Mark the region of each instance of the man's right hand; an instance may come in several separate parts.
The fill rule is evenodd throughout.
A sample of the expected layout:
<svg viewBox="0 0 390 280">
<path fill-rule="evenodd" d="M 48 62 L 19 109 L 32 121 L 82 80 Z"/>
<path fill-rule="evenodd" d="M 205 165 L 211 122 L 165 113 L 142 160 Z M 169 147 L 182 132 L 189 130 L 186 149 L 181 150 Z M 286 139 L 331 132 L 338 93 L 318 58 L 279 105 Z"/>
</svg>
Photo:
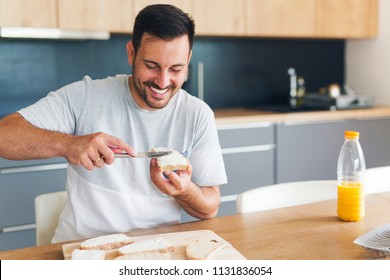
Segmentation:
<svg viewBox="0 0 390 280">
<path fill-rule="evenodd" d="M 68 144 L 63 155 L 70 163 L 84 166 L 86 169 L 91 170 L 95 167 L 102 167 L 113 163 L 115 158 L 114 151 L 123 151 L 134 157 L 137 155 L 134 149 L 129 145 L 120 139 L 110 135 L 100 132 L 83 136 L 73 136 L 68 139 Z"/>
</svg>

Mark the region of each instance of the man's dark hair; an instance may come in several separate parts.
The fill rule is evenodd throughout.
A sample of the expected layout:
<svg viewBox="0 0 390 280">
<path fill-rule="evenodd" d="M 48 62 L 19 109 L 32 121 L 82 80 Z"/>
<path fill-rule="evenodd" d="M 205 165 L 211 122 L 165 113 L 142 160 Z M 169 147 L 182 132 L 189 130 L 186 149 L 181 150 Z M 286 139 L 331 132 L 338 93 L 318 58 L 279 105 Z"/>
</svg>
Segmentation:
<svg viewBox="0 0 390 280">
<path fill-rule="evenodd" d="M 135 20 L 135 24 L 134 24 L 132 41 L 135 53 L 137 53 L 143 34 L 147 33 L 164 40 L 169 40 L 184 35 L 188 35 L 190 49 L 191 51 L 194 39 L 195 27 L 194 22 L 189 15 L 185 13 L 180 9 L 172 5 L 164 4 L 156 4 L 154 5 L 149 5 L 139 12 Z"/>
</svg>

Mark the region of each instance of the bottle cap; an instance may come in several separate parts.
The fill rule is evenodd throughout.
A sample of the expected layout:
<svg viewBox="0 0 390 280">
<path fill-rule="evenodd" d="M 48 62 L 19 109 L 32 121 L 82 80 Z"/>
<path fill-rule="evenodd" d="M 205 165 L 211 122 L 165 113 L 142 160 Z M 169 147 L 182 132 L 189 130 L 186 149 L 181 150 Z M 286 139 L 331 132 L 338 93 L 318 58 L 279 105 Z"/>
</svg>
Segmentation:
<svg viewBox="0 0 390 280">
<path fill-rule="evenodd" d="M 350 139 L 355 139 L 357 138 L 358 140 L 359 136 L 359 132 L 355 131 L 345 131 L 344 136 L 345 138 Z"/>
</svg>

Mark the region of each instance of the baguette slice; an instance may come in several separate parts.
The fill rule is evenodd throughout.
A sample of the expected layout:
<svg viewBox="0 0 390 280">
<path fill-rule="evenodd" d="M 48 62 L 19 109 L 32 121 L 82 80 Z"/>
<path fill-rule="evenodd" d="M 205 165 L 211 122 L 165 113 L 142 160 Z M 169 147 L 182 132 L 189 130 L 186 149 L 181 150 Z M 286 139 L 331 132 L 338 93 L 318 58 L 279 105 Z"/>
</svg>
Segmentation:
<svg viewBox="0 0 390 280">
<path fill-rule="evenodd" d="M 80 248 L 84 250 L 109 250 L 118 248 L 129 244 L 134 243 L 134 240 L 128 236 L 124 234 L 112 234 L 110 235 L 100 236 L 86 240 L 80 244 Z"/>
<path fill-rule="evenodd" d="M 216 240 L 205 239 L 201 239 L 199 240 L 193 240 L 186 248 L 186 255 L 187 259 L 192 260 L 205 260 L 213 256 L 213 255 L 224 247 L 224 244 Z"/>
<path fill-rule="evenodd" d="M 120 256 L 115 259 L 149 259 L 147 260 L 156 259 L 170 259 L 170 253 L 175 251 L 175 247 L 171 243 L 166 240 L 162 238 L 157 238 L 151 239 L 144 240 L 127 245 L 122 247 L 117 250 L 117 252 Z"/>
<path fill-rule="evenodd" d="M 71 259 L 74 260 L 104 260 L 105 258 L 105 251 L 103 250 L 84 250 L 76 249 L 72 251 Z"/>
<path fill-rule="evenodd" d="M 157 158 L 157 163 L 159 167 L 161 172 L 173 170 L 187 170 L 187 169 L 189 165 L 188 160 L 180 153 L 178 151 L 167 148 L 161 147 L 158 147 L 150 149 L 155 152 L 160 151 L 165 151 L 169 150 L 173 152 L 172 153 L 168 155 L 160 157 Z"/>
</svg>

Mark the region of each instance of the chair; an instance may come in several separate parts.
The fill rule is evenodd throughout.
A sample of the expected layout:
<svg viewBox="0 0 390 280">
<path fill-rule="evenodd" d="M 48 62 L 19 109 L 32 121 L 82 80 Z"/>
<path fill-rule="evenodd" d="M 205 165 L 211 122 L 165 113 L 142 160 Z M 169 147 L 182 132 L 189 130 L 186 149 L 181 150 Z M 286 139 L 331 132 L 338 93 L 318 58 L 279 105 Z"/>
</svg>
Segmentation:
<svg viewBox="0 0 390 280">
<path fill-rule="evenodd" d="M 236 205 L 236 209 L 238 213 L 247 213 L 266 210 L 298 205 L 333 199 L 337 198 L 337 180 L 318 180 L 316 181 L 303 181 L 284 183 L 259 187 L 241 193 L 237 196 Z"/>
<path fill-rule="evenodd" d="M 383 192 L 388 191 L 390 191 L 390 166 L 384 166 L 380 167 L 370 168 L 366 169 L 365 190 L 366 194 Z"/>
<path fill-rule="evenodd" d="M 35 199 L 35 208 L 36 230 L 36 242 L 37 246 L 43 245 L 50 244 L 55 232 L 56 228 L 58 224 L 60 214 L 64 208 L 67 199 L 67 195 L 66 191 L 59 191 L 61 192 L 56 192 L 38 195 Z"/>
</svg>

